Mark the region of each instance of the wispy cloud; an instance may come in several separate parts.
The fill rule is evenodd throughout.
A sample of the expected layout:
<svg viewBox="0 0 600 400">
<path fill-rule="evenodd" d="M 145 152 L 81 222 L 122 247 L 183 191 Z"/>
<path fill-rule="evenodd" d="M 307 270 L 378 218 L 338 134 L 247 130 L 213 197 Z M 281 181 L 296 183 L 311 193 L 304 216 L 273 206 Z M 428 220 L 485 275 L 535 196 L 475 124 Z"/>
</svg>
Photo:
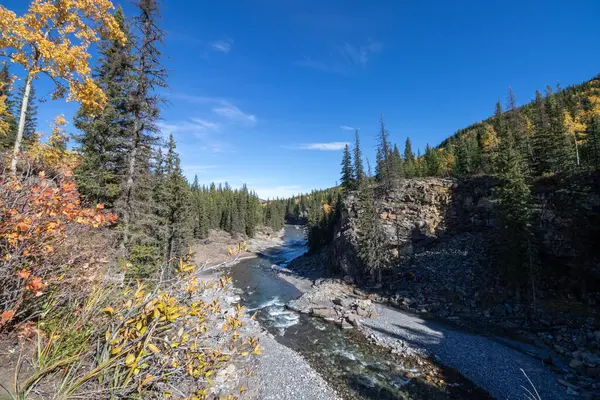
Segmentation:
<svg viewBox="0 0 600 400">
<path fill-rule="evenodd" d="M 184 100 L 192 103 L 212 105 L 211 111 L 215 114 L 225 119 L 229 122 L 241 123 L 247 126 L 254 126 L 258 121 L 256 115 L 243 111 L 238 107 L 229 101 L 220 98 L 203 96 L 188 95 L 179 93 L 171 95 L 172 98 Z"/>
<path fill-rule="evenodd" d="M 218 167 L 215 165 L 183 165 L 182 168 L 186 174 L 205 174 L 208 172 Z"/>
<path fill-rule="evenodd" d="M 353 45 L 347 42 L 340 46 L 337 46 L 336 51 L 326 60 L 316 60 L 310 57 L 306 57 L 303 59 L 295 62 L 296 65 L 300 66 L 332 73 L 336 73 L 344 75 L 349 75 L 357 69 L 365 69 L 372 55 L 381 52 L 383 47 L 380 42 L 373 41 L 362 45 Z"/>
<path fill-rule="evenodd" d="M 208 133 L 217 131 L 219 128 L 219 123 L 196 118 L 191 118 L 190 120 L 173 122 L 160 122 L 157 124 L 162 134 L 166 136 L 172 134 L 188 134 L 200 138 L 206 137 Z"/>
<path fill-rule="evenodd" d="M 305 150 L 331 151 L 336 151 L 344 149 L 346 145 L 350 144 L 347 142 L 330 142 L 326 143 L 317 143 L 305 144 L 297 146 L 296 149 Z"/>
<path fill-rule="evenodd" d="M 217 140 L 213 137 L 215 132 L 219 131 L 220 125 L 218 123 L 197 118 L 191 118 L 188 120 L 183 121 L 161 122 L 157 124 L 163 136 L 167 136 L 171 135 L 178 136 L 191 137 L 198 140 L 200 145 L 198 149 L 205 152 L 218 153 L 224 151 L 225 146 L 221 141 Z"/>
<path fill-rule="evenodd" d="M 213 50 L 221 52 L 226 54 L 230 52 L 234 42 L 232 39 L 228 38 L 224 39 L 223 39 L 215 41 L 210 44 Z"/>
<path fill-rule="evenodd" d="M 340 74 L 346 76 L 351 74 L 351 70 L 347 65 L 337 61 L 325 62 L 327 61 L 318 61 L 313 59 L 309 57 L 306 57 L 302 60 L 297 60 L 294 64 L 301 67 L 305 67 L 310 69 L 319 70 L 324 72 Z"/>
<path fill-rule="evenodd" d="M 227 102 L 222 102 L 221 106 L 213 108 L 212 110 L 214 113 L 231 121 L 238 122 L 247 125 L 252 126 L 256 124 L 257 120 L 255 115 L 241 111 L 240 109 L 232 104 Z"/>
<path fill-rule="evenodd" d="M 356 129 L 350 126 L 345 125 L 341 125 L 340 128 L 341 129 L 347 131 L 353 131 Z"/>
<path fill-rule="evenodd" d="M 358 46 L 354 46 L 348 43 L 344 43 L 344 45 L 340 46 L 338 50 L 343 59 L 350 65 L 356 65 L 362 68 L 366 67 L 370 57 L 373 54 L 381 52 L 382 47 L 381 43 L 377 42 L 370 42 L 369 44 Z"/>
</svg>

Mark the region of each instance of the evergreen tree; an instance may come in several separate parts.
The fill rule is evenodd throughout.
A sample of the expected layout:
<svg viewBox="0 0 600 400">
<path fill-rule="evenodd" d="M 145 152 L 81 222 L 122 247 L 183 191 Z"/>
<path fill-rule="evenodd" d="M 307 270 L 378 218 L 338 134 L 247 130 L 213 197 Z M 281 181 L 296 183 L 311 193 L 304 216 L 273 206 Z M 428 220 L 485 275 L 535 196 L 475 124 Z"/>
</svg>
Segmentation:
<svg viewBox="0 0 600 400">
<path fill-rule="evenodd" d="M 363 179 L 365 174 L 362 159 L 362 153 L 360 148 L 360 144 L 358 128 L 355 131 L 354 161 L 354 170 L 355 176 L 354 178 L 358 185 Z"/>
<path fill-rule="evenodd" d="M 562 96 L 555 95 L 551 95 L 551 90 L 549 87 L 546 102 L 547 113 L 549 117 L 549 129 L 550 147 L 546 149 L 546 157 L 549 161 L 551 173 L 571 173 L 574 168 L 574 159 L 575 155 L 569 140 L 568 133 L 564 121 L 564 105 L 562 100 Z"/>
<path fill-rule="evenodd" d="M 591 168 L 596 171 L 600 170 L 600 116 L 595 116 L 592 121 L 589 128 L 589 138 L 587 144 L 587 152 L 589 155 L 588 157 Z"/>
<path fill-rule="evenodd" d="M 10 149 L 14 145 L 17 129 L 17 121 L 14 115 L 14 102 L 11 89 L 13 84 L 7 63 L 3 63 L 2 68 L 0 71 L 0 97 L 6 96 L 5 99 L 6 112 L 4 117 L 8 125 L 6 135 L 0 135 L 0 149 Z"/>
<path fill-rule="evenodd" d="M 394 144 L 392 159 L 393 168 L 394 168 L 396 176 L 400 177 L 404 177 L 405 173 L 404 172 L 404 163 L 402 157 L 396 144 Z"/>
<path fill-rule="evenodd" d="M 156 123 L 160 115 L 160 105 L 163 100 L 157 93 L 157 89 L 166 87 L 166 71 L 160 64 L 161 52 L 158 47 L 163 41 L 165 33 L 158 25 L 160 14 L 157 0 L 138 0 L 134 3 L 139 10 L 139 14 L 135 19 L 135 26 L 139 35 L 136 41 L 136 62 L 133 70 L 132 79 L 134 86 L 128 100 L 128 108 L 132 114 L 132 127 L 128 131 L 127 144 L 129 148 L 125 184 L 123 193 L 121 197 L 124 230 L 123 245 L 128 246 L 136 241 L 135 235 L 142 235 L 146 233 L 141 227 L 145 221 L 145 216 L 150 213 L 147 195 L 150 189 L 151 183 L 149 176 L 149 163 L 153 147 L 157 142 L 156 134 L 158 130 Z"/>
<path fill-rule="evenodd" d="M 521 285 L 529 281 L 531 285 L 533 302 L 535 303 L 535 282 L 538 271 L 537 255 L 532 227 L 533 215 L 533 203 L 530 189 L 527 183 L 522 156 L 517 148 L 512 136 L 508 137 L 500 142 L 500 155 L 501 159 L 499 175 L 504 184 L 497 190 L 503 223 L 501 228 L 500 253 L 500 261 L 506 277 L 517 284 L 517 294 L 519 294 Z"/>
<path fill-rule="evenodd" d="M 91 202 L 104 204 L 109 208 L 114 207 L 117 199 L 122 196 L 123 178 L 127 170 L 127 156 L 130 150 L 127 140 L 132 118 L 127 99 L 132 95 L 133 83 L 131 79 L 134 64 L 132 37 L 120 6 L 113 15 L 128 39 L 125 45 L 110 39 L 103 39 L 99 45 L 99 63 L 94 72 L 95 81 L 107 97 L 107 104 L 102 114 L 92 117 L 81 108 L 75 117 L 75 126 L 83 133 L 75 137 L 78 144 L 77 150 L 82 156 L 82 162 L 75 172 L 79 190 Z"/>
<path fill-rule="evenodd" d="M 343 156 L 341 164 L 342 169 L 341 172 L 341 186 L 345 189 L 349 189 L 352 187 L 355 175 L 352 166 L 352 162 L 349 147 L 347 143 L 344 149 Z"/>
<path fill-rule="evenodd" d="M 427 166 L 427 170 L 426 174 L 429 176 L 440 176 L 441 172 L 441 165 L 438 152 L 437 150 L 432 148 L 427 143 L 424 158 Z"/>
<path fill-rule="evenodd" d="M 415 156 L 412 150 L 411 140 L 408 136 L 405 142 L 404 157 L 404 172 L 406 177 L 409 178 L 415 177 L 416 173 L 415 160 Z"/>
<path fill-rule="evenodd" d="M 165 197 L 166 201 L 164 207 L 167 211 L 167 216 L 166 220 L 167 232 L 165 256 L 166 261 L 174 258 L 178 258 L 186 254 L 190 239 L 192 235 L 189 222 L 190 216 L 190 194 L 188 185 L 181 169 L 179 156 L 176 151 L 176 146 L 174 138 L 170 135 L 165 165 Z"/>
<path fill-rule="evenodd" d="M 368 180 L 364 180 L 359 189 L 359 202 L 360 210 L 358 223 L 359 227 L 357 252 L 360 260 L 364 266 L 366 271 L 369 271 L 372 277 L 377 279 L 378 283 L 382 281 L 382 270 L 387 267 L 387 253 L 385 247 L 386 237 L 381 225 L 375 205 L 373 189 Z"/>
<path fill-rule="evenodd" d="M 389 134 L 386 129 L 382 116 L 380 118 L 380 131 L 378 140 L 377 159 L 376 171 L 377 179 L 379 180 L 386 191 L 391 189 L 394 176 L 394 172 L 392 162 L 389 139 L 388 138 Z"/>
</svg>

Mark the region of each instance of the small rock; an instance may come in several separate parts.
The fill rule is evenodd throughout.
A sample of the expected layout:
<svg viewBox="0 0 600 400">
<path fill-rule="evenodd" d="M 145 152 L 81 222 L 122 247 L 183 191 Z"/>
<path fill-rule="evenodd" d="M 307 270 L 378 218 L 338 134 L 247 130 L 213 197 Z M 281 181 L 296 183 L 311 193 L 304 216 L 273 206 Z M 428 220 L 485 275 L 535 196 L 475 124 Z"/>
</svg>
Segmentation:
<svg viewBox="0 0 600 400">
<path fill-rule="evenodd" d="M 353 284 L 354 283 L 354 279 L 350 276 L 349 275 L 345 275 L 343 279 L 345 283 L 349 284 Z"/>
<path fill-rule="evenodd" d="M 371 313 L 361 308 L 357 308 L 356 312 L 359 316 L 364 317 L 369 317 L 369 316 Z"/>
<path fill-rule="evenodd" d="M 342 329 L 352 329 L 353 327 L 348 321 L 344 320 L 343 320 L 341 325 Z"/>
<path fill-rule="evenodd" d="M 600 357 L 590 352 L 585 352 L 581 354 L 581 357 L 586 366 L 593 367 L 600 365 Z"/>
<path fill-rule="evenodd" d="M 311 315 L 322 318 L 335 318 L 337 314 L 332 308 L 312 308 L 311 311 Z"/>
<path fill-rule="evenodd" d="M 215 382 L 219 384 L 221 384 L 227 381 L 232 380 L 236 373 L 236 369 L 235 365 L 231 364 L 229 366 L 223 369 L 218 371 L 215 377 Z"/>
<path fill-rule="evenodd" d="M 359 308 L 366 309 L 370 307 L 372 303 L 372 301 L 368 299 L 364 300 L 357 300 L 355 303 L 356 307 Z"/>
<path fill-rule="evenodd" d="M 351 314 L 346 317 L 346 320 L 351 324 L 356 327 L 358 327 L 360 324 L 360 319 L 357 315 Z"/>
<path fill-rule="evenodd" d="M 580 361 L 576 359 L 572 359 L 570 363 L 569 362 L 569 367 L 574 369 L 578 371 L 581 371 L 583 367 L 583 363 Z"/>
<path fill-rule="evenodd" d="M 333 303 L 342 307 L 347 308 L 351 307 L 352 304 L 352 300 L 345 298 L 339 298 L 339 297 L 332 300 Z"/>
<path fill-rule="evenodd" d="M 567 394 L 571 396 L 578 396 L 579 394 L 578 392 L 571 388 L 568 388 L 567 390 Z"/>
<path fill-rule="evenodd" d="M 511 314 L 513 313 L 513 309 L 512 308 L 509 304 L 505 304 L 505 309 L 507 314 Z"/>
</svg>

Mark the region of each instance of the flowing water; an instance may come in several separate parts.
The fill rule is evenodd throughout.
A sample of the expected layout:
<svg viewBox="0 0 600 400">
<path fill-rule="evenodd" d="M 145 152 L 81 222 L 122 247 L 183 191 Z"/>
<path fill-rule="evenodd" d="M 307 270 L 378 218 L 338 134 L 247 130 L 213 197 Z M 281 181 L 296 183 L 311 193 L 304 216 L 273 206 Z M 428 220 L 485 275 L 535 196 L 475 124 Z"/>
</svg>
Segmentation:
<svg viewBox="0 0 600 400">
<path fill-rule="evenodd" d="M 353 330 L 342 330 L 338 326 L 305 315 L 301 315 L 286 309 L 284 304 L 302 295 L 296 287 L 281 279 L 273 269 L 273 264 L 283 267 L 291 260 L 303 254 L 306 250 L 303 228 L 289 225 L 285 227 L 284 245 L 265 252 L 256 259 L 245 260 L 234 266 L 231 272 L 235 286 L 241 290 L 241 303 L 252 312 L 256 312 L 257 318 L 264 327 L 275 336 L 278 341 L 301 354 L 344 398 L 363 399 L 441 398 L 447 398 L 448 393 L 436 392 L 434 388 L 425 387 L 419 383 L 418 377 L 423 375 L 414 364 L 414 360 L 406 360 L 391 354 L 384 349 L 367 342 L 363 335 Z M 416 378 L 410 380 L 407 375 Z"/>
</svg>

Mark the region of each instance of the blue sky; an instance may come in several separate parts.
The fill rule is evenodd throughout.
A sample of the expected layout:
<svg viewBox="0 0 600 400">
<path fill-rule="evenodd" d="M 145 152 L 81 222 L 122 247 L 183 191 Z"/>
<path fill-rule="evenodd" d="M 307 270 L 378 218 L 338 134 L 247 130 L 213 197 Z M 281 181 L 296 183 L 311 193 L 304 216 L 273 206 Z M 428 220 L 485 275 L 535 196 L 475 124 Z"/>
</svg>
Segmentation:
<svg viewBox="0 0 600 400">
<path fill-rule="evenodd" d="M 393 140 L 401 145 L 409 135 L 415 148 L 423 149 L 426 143 L 436 144 L 455 131 L 492 114 L 496 99 L 504 100 L 511 86 L 520 104 L 528 101 L 547 84 L 569 86 L 591 78 L 600 72 L 600 36 L 598 32 L 600 4 L 597 0 L 547 1 L 349 1 L 300 0 L 190 1 L 164 0 L 163 25 L 168 34 L 164 48 L 165 64 L 170 72 L 170 89 L 164 93 L 170 103 L 163 113 L 162 130 L 175 136 L 186 175 L 191 178 L 197 173 L 201 182 L 228 181 L 233 187 L 245 183 L 265 198 L 332 186 L 339 179 L 340 147 L 353 140 L 354 127 L 359 129 L 366 158 L 373 159 L 379 117 L 382 113 Z M 48 101 L 40 105 L 40 131 L 49 131 L 48 124 L 57 112 L 71 117 L 77 106 L 60 101 Z M 20 13 L 25 6 L 25 0 L 1 0 L 4 5 Z M 38 82 L 38 95 L 48 94 L 48 82 Z M 125 3 L 126 14 L 133 9 Z"/>
</svg>

